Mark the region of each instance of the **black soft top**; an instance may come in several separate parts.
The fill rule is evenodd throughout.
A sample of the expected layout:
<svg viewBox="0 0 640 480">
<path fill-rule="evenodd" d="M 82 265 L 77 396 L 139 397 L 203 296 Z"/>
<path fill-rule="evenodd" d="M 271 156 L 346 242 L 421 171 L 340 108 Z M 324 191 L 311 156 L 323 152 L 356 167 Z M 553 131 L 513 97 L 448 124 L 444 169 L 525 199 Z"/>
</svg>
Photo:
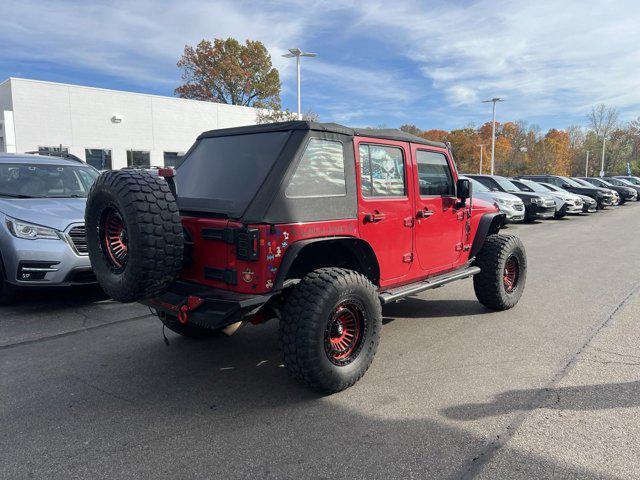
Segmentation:
<svg viewBox="0 0 640 480">
<path fill-rule="evenodd" d="M 415 143 L 422 144 L 435 147 L 446 148 L 445 143 L 430 141 L 423 138 L 397 129 L 380 129 L 354 128 L 348 127 L 335 123 L 325 123 L 306 121 L 289 121 L 258 125 L 254 125 L 213 130 L 202 133 L 197 139 L 226 136 L 283 131 L 299 130 L 316 131 L 341 134 L 351 136 L 360 136 Z"/>
</svg>

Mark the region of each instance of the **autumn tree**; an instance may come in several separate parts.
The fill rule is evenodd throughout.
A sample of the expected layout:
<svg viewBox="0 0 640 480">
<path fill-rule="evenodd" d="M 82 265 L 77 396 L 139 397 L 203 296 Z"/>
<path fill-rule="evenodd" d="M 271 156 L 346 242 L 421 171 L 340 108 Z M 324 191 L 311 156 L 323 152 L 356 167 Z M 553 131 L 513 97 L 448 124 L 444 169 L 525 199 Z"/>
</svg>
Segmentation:
<svg viewBox="0 0 640 480">
<path fill-rule="evenodd" d="M 258 124 L 263 124 L 279 122 L 293 121 L 298 120 L 298 116 L 296 112 L 293 112 L 288 109 L 284 110 L 276 109 L 262 109 L 258 111 L 256 120 Z M 318 121 L 320 115 L 310 110 L 302 115 L 302 120 L 309 121 Z"/>
<path fill-rule="evenodd" d="M 261 108 L 280 109 L 280 80 L 278 70 L 272 66 L 271 58 L 265 46 L 259 41 L 246 40 L 244 45 L 232 38 L 227 39 L 202 40 L 195 48 L 188 45 L 184 47 L 184 52 L 177 65 L 182 71 L 181 77 L 184 83 L 174 90 L 177 97 Z"/>
<path fill-rule="evenodd" d="M 439 142 L 444 142 L 449 132 L 445 130 L 435 129 L 430 130 L 422 131 L 419 135 L 427 140 Z"/>
<path fill-rule="evenodd" d="M 399 127 L 400 130 L 413 135 L 419 136 L 422 134 L 422 130 L 415 125 L 411 124 L 405 124 Z"/>
</svg>

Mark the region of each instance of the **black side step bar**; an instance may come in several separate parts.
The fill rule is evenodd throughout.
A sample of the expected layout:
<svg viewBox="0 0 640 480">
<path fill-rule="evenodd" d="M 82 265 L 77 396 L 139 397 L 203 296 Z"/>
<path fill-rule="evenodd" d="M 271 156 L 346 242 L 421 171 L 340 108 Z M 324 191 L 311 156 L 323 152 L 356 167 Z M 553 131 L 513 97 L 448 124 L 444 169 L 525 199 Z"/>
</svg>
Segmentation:
<svg viewBox="0 0 640 480">
<path fill-rule="evenodd" d="M 379 295 L 380 300 L 383 305 L 420 292 L 439 287 L 448 283 L 470 277 L 480 272 L 480 268 L 476 266 L 472 266 L 464 269 L 455 271 L 432 277 L 420 282 L 414 283 L 386 291 Z"/>
</svg>

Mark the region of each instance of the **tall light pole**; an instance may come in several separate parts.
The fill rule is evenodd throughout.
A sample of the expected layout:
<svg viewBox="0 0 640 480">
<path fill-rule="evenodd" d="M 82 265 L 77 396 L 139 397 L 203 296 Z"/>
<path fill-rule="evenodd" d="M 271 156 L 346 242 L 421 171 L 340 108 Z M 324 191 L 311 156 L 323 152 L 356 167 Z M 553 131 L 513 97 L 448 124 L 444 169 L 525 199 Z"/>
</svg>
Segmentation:
<svg viewBox="0 0 640 480">
<path fill-rule="evenodd" d="M 286 58 L 291 58 L 295 57 L 297 66 L 297 115 L 299 120 L 303 119 L 302 118 L 301 109 L 301 72 L 300 57 L 314 57 L 318 54 L 309 52 L 303 52 L 298 48 L 289 49 L 289 53 L 282 56 Z"/>
<path fill-rule="evenodd" d="M 605 149 L 606 139 L 606 135 L 603 135 L 603 139 L 602 154 L 601 166 L 600 177 L 604 177 L 605 173 L 604 171 L 605 161 Z"/>
<path fill-rule="evenodd" d="M 586 177 L 590 176 L 588 174 L 589 156 L 590 151 L 587 151 L 586 154 L 585 174 L 585 178 Z"/>
<path fill-rule="evenodd" d="M 495 160 L 495 135 L 496 113 L 496 103 L 504 101 L 504 99 L 497 97 L 491 98 L 493 99 L 483 101 L 482 103 L 493 103 L 492 128 L 492 145 L 491 168 L 491 175 L 494 175 Z"/>
<path fill-rule="evenodd" d="M 479 174 L 482 174 L 483 158 L 483 147 L 486 145 L 482 144 L 479 144 L 478 147 L 480 147 L 480 161 L 479 170 Z"/>
</svg>

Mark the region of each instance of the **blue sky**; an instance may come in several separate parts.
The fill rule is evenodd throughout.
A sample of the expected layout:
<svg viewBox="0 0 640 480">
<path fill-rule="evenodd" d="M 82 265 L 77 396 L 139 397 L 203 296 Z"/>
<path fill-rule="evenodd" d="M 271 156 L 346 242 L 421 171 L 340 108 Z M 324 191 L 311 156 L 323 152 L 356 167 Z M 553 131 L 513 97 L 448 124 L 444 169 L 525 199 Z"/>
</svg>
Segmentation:
<svg viewBox="0 0 640 480">
<path fill-rule="evenodd" d="M 0 13 L 0 79 L 15 76 L 172 96 L 181 79 L 176 64 L 185 44 L 194 44 L 203 38 L 228 37 L 262 40 L 281 73 L 284 107 L 295 108 L 295 62 L 280 57 L 291 46 L 318 53 L 318 57 L 303 61 L 303 108 L 319 112 L 322 121 L 335 121 L 356 126 L 396 126 L 411 122 L 422 128 L 452 129 L 490 120 L 490 106 L 480 101 L 498 95 L 507 100 L 499 105 L 498 120 L 524 120 L 545 129 L 585 123 L 585 114 L 596 102 L 618 106 L 624 121 L 640 116 L 640 2 L 631 0 L 589 1 L 417 1 L 413 0 L 316 2 L 275 0 L 258 2 L 204 0 L 150 1 L 1 0 Z"/>
</svg>

